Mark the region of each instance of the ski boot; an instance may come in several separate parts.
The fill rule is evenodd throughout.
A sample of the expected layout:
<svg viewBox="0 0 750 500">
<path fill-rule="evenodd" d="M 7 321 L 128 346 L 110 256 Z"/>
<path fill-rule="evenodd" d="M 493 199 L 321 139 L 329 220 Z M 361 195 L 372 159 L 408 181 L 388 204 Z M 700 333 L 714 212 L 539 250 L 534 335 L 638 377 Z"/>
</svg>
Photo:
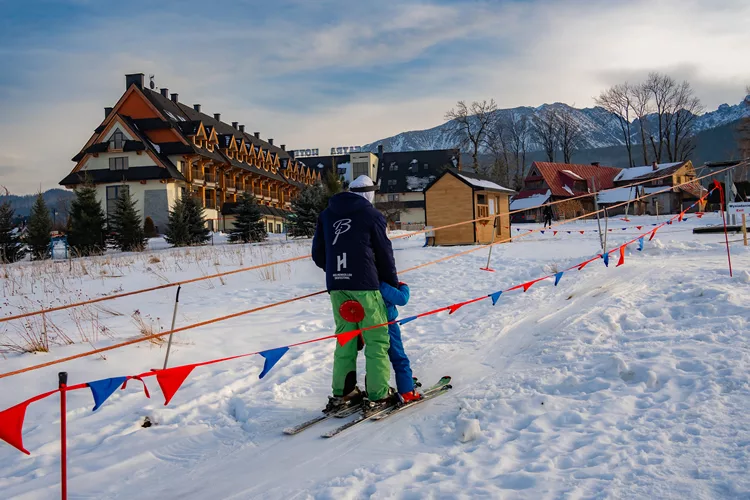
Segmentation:
<svg viewBox="0 0 750 500">
<path fill-rule="evenodd" d="M 364 396 L 364 394 L 357 386 L 348 394 L 344 396 L 328 396 L 328 402 L 323 412 L 327 414 L 337 413 L 346 408 L 358 405 L 362 403 Z"/>
<path fill-rule="evenodd" d="M 416 391 L 416 389 L 412 391 L 398 395 L 400 400 L 401 404 L 407 404 L 422 399 L 423 395 Z"/>
<path fill-rule="evenodd" d="M 376 401 L 372 401 L 365 397 L 362 402 L 363 413 L 366 418 L 387 408 L 394 405 L 399 401 L 398 394 L 395 389 L 389 388 L 388 392 L 384 398 Z"/>
</svg>

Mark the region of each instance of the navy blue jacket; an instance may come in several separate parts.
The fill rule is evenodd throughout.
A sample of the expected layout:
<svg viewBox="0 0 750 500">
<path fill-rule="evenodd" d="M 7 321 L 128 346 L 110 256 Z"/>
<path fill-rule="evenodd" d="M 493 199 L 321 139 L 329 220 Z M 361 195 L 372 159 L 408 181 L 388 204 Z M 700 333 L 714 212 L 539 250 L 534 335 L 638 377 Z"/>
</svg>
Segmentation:
<svg viewBox="0 0 750 500">
<path fill-rule="evenodd" d="M 386 234 L 386 222 L 383 216 L 369 201 L 354 193 L 345 192 L 334 195 L 330 200 L 328 207 L 320 214 L 312 244 L 312 257 L 316 265 L 326 271 L 327 290 L 379 290 L 381 281 L 397 287 L 398 280 L 391 243 Z"/>
</svg>

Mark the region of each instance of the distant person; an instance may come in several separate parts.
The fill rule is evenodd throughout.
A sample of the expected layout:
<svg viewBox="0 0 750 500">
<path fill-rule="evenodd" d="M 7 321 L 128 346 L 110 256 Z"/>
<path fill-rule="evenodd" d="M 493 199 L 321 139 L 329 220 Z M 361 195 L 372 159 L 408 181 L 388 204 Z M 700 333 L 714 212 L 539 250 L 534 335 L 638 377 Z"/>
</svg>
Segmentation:
<svg viewBox="0 0 750 500">
<path fill-rule="evenodd" d="M 551 228 L 553 216 L 553 211 L 550 204 L 546 204 L 543 211 L 544 224 L 544 228 L 550 227 Z"/>
<path fill-rule="evenodd" d="M 336 194 L 330 199 L 328 207 L 320 214 L 312 244 L 312 257 L 316 265 L 326 271 L 326 283 L 332 304 L 337 334 L 387 323 L 386 308 L 379 288 L 382 282 L 397 288 L 399 284 L 391 243 L 387 236 L 385 218 L 373 205 L 376 187 L 368 176 L 362 174 L 350 184 L 349 191 Z M 390 346 L 388 326 L 364 330 L 366 369 L 366 399 L 357 386 L 357 341 L 350 341 L 345 346 L 335 345 L 332 388 L 333 392 L 325 411 L 332 412 L 362 402 L 365 411 L 374 412 L 393 403 L 395 392 L 389 385 L 390 367 L 388 352 Z M 357 323 L 350 322 L 342 317 L 342 305 L 349 301 L 357 301 L 364 310 L 364 318 Z"/>
</svg>

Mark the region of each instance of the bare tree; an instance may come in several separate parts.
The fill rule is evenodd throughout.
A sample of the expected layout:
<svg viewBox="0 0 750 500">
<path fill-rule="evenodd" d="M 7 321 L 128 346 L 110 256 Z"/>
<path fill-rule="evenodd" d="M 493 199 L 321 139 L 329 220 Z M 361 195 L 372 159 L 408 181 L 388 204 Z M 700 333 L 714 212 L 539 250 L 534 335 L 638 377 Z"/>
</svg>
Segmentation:
<svg viewBox="0 0 750 500">
<path fill-rule="evenodd" d="M 740 122 L 737 129 L 737 134 L 738 146 L 743 158 L 747 158 L 750 157 L 750 117 L 745 117 Z M 746 103 L 750 105 L 750 84 L 746 88 Z"/>
<path fill-rule="evenodd" d="M 511 180 L 510 155 L 508 135 L 509 135 L 506 125 L 506 120 L 500 117 L 495 123 L 493 127 L 488 134 L 487 143 L 488 149 L 492 157 L 492 164 L 488 173 L 490 177 L 506 186 L 510 186 Z"/>
<path fill-rule="evenodd" d="M 549 162 L 554 162 L 558 143 L 558 121 L 556 111 L 549 107 L 545 107 L 533 116 L 531 124 L 531 132 L 534 139 L 543 149 Z"/>
<path fill-rule="evenodd" d="M 507 130 L 506 139 L 510 153 L 509 170 L 509 182 L 505 185 L 519 190 L 522 185 L 525 173 L 526 157 L 528 147 L 531 133 L 531 128 L 528 117 L 517 112 L 511 110 L 504 114 L 503 119 Z"/>
<path fill-rule="evenodd" d="M 558 138 L 556 138 L 562 152 L 565 163 L 571 163 L 572 155 L 575 151 L 579 149 L 582 143 L 582 132 L 570 108 L 566 106 L 559 109 L 556 113 Z"/>
<path fill-rule="evenodd" d="M 650 90 L 646 84 L 642 83 L 631 87 L 632 93 L 632 97 L 630 104 L 634 117 L 638 120 L 643 158 L 643 165 L 650 165 L 647 144 L 647 137 L 651 136 L 649 127 L 648 116 L 652 111 Z"/>
<path fill-rule="evenodd" d="M 478 159 L 479 151 L 487 145 L 487 134 L 492 129 L 496 116 L 497 106 L 493 98 L 489 101 L 473 101 L 469 107 L 464 101 L 459 101 L 456 106 L 445 114 L 445 119 L 453 124 L 454 130 L 459 140 L 461 149 L 468 147 L 472 155 L 474 169 L 477 170 L 479 165 Z"/>
<path fill-rule="evenodd" d="M 699 115 L 703 113 L 704 107 L 696 96 L 689 82 L 683 81 L 675 90 L 670 106 L 670 128 L 666 133 L 667 140 L 669 161 L 675 162 L 687 160 L 696 147 L 694 130 L 695 122 Z"/>
<path fill-rule="evenodd" d="M 662 154 L 665 148 L 668 150 L 667 142 L 671 126 L 672 116 L 670 112 L 671 106 L 677 85 L 675 81 L 672 77 L 656 72 L 651 72 L 645 84 L 653 98 L 654 110 L 657 116 L 657 133 L 658 143 L 652 134 L 650 138 L 651 143 L 656 163 L 660 163 L 662 159 Z"/>
<path fill-rule="evenodd" d="M 629 165 L 630 167 L 634 166 L 632 155 L 631 121 L 630 116 L 631 104 L 633 99 L 631 86 L 628 83 L 616 85 L 604 91 L 595 99 L 595 103 L 613 115 L 616 116 L 620 125 L 628 155 Z"/>
<path fill-rule="evenodd" d="M 401 213 L 408 213 L 405 203 L 394 201 L 387 201 L 383 202 L 378 202 L 375 207 L 382 213 L 388 223 L 394 224 L 399 221 Z"/>
</svg>

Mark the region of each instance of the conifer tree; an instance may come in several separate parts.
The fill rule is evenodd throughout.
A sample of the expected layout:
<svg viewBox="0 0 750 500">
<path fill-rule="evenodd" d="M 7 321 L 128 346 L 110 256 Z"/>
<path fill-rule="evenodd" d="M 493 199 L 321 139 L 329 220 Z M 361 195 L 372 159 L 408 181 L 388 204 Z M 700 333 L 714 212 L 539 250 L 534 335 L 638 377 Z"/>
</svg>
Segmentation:
<svg viewBox="0 0 750 500">
<path fill-rule="evenodd" d="M 77 256 L 86 256 L 101 253 L 105 248 L 105 232 L 106 220 L 104 212 L 96 196 L 96 189 L 91 185 L 85 185 L 75 191 L 76 197 L 71 203 L 70 216 L 71 222 L 68 237 L 69 244 Z"/>
<path fill-rule="evenodd" d="M 49 210 L 44 200 L 42 193 L 39 193 L 31 210 L 25 241 L 34 260 L 40 260 L 50 258 L 50 250 L 52 225 L 52 221 Z"/>
<path fill-rule="evenodd" d="M 265 225 L 261 219 L 262 215 L 259 207 L 254 196 L 248 193 L 242 193 L 237 206 L 237 212 L 233 227 L 229 232 L 230 234 L 229 239 L 233 242 L 240 242 L 245 243 L 262 241 L 267 238 L 267 233 Z"/>
<path fill-rule="evenodd" d="M 184 199 L 178 199 L 169 214 L 167 229 L 164 236 L 166 241 L 170 244 L 177 247 L 190 245 L 190 236 L 186 214 Z"/>
<path fill-rule="evenodd" d="M 139 214 L 135 207 L 135 202 L 128 191 L 122 190 L 120 196 L 116 202 L 115 209 L 110 218 L 110 230 L 112 233 L 112 239 L 116 246 L 123 251 L 142 251 L 145 247 L 146 239 Z"/>
<path fill-rule="evenodd" d="M 151 217 L 146 217 L 144 221 L 144 225 L 143 230 L 146 238 L 152 238 L 158 236 L 155 225 Z"/>
<path fill-rule="evenodd" d="M 323 178 L 323 185 L 324 195 L 323 197 L 321 211 L 327 207 L 329 199 L 336 194 L 344 190 L 344 186 L 343 181 L 336 171 L 332 170 L 328 170 Z"/>
<path fill-rule="evenodd" d="M 323 188 L 318 184 L 310 186 L 306 186 L 292 202 L 292 209 L 293 213 L 290 215 L 287 223 L 289 236 L 294 237 L 312 237 L 315 232 L 318 216 L 324 207 L 325 193 Z"/>
<path fill-rule="evenodd" d="M 16 232 L 13 223 L 14 211 L 9 202 L 0 203 L 0 263 L 10 263 L 15 262 L 23 258 L 26 252 L 18 232 Z"/>
<path fill-rule="evenodd" d="M 190 237 L 190 245 L 201 245 L 205 243 L 211 238 L 209 229 L 206 226 L 204 208 L 200 205 L 196 199 L 189 196 L 185 202 L 185 211 Z"/>
</svg>

